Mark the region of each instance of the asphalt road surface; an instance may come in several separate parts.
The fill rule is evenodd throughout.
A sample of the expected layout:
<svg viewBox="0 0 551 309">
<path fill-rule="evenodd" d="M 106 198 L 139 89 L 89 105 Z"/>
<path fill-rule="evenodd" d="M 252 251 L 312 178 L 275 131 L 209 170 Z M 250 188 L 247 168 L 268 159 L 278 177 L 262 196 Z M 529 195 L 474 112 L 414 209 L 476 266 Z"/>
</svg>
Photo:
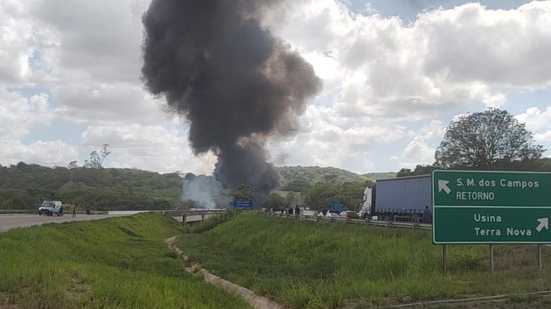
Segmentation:
<svg viewBox="0 0 551 309">
<path fill-rule="evenodd" d="M 11 229 L 21 227 L 27 227 L 36 225 L 40 225 L 48 223 L 57 223 L 75 221 L 85 221 L 116 217 L 124 216 L 123 214 L 119 214 L 115 215 L 111 214 L 99 215 L 93 215 L 77 214 L 77 217 L 73 218 L 71 212 L 60 217 L 51 217 L 43 215 L 41 217 L 37 214 L 12 214 L 0 215 L 0 232 L 4 232 Z"/>
</svg>

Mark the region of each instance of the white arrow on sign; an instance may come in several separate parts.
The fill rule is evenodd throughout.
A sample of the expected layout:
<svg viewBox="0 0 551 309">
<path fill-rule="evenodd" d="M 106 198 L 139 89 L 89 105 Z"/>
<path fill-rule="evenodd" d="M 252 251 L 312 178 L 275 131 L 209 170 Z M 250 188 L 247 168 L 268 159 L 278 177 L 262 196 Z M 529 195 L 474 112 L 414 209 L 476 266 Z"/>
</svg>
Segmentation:
<svg viewBox="0 0 551 309">
<path fill-rule="evenodd" d="M 540 223 L 539 224 L 536 228 L 537 231 L 540 232 L 544 229 L 544 228 L 548 230 L 549 228 L 549 222 L 548 218 L 540 218 L 536 220 Z"/>
<path fill-rule="evenodd" d="M 443 189 L 448 195 L 451 191 L 451 189 L 446 185 L 450 182 L 447 180 L 438 180 L 438 190 L 440 193 Z"/>
</svg>

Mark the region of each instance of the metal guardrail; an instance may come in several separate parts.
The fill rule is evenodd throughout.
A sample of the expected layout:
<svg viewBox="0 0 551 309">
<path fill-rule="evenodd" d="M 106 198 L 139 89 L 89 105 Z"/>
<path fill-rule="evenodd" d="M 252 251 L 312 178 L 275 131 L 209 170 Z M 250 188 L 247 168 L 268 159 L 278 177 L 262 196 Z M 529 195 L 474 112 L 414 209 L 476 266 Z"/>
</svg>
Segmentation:
<svg viewBox="0 0 551 309">
<path fill-rule="evenodd" d="M 217 215 L 226 211 L 226 209 L 195 209 L 193 210 L 169 210 L 163 211 L 163 214 L 173 218 L 179 222 L 184 223 L 194 223 L 203 221 L 208 218 Z"/>
<path fill-rule="evenodd" d="M 0 214 L 33 214 L 38 213 L 38 207 L 35 209 L 0 209 Z"/>
<path fill-rule="evenodd" d="M 265 215 L 284 218 L 318 222 L 331 222 L 349 224 L 353 224 L 370 225 L 384 227 L 419 229 L 432 230 L 432 224 L 426 224 L 411 222 L 385 221 L 366 219 L 358 219 L 339 217 L 299 216 L 284 214 L 277 212 L 264 212 Z M 210 217 L 226 211 L 226 209 L 197 209 L 195 210 L 167 210 L 163 211 L 164 215 L 172 217 L 182 223 L 193 223 L 200 222 Z"/>
<path fill-rule="evenodd" d="M 367 219 L 358 219 L 339 217 L 329 217 L 307 216 L 299 216 L 277 213 L 269 213 L 269 212 L 265 215 L 291 219 L 298 220 L 310 221 L 319 222 L 330 222 L 350 224 L 354 224 L 371 225 L 385 227 L 402 228 L 417 229 L 421 229 L 432 230 L 432 224 L 426 224 L 410 222 L 384 221 L 375 220 Z"/>
<path fill-rule="evenodd" d="M 211 214 L 216 214 L 221 213 L 226 211 L 226 209 L 191 209 L 189 210 L 163 210 L 162 213 L 167 216 L 173 216 L 173 217 L 186 215 L 190 215 Z"/>
</svg>

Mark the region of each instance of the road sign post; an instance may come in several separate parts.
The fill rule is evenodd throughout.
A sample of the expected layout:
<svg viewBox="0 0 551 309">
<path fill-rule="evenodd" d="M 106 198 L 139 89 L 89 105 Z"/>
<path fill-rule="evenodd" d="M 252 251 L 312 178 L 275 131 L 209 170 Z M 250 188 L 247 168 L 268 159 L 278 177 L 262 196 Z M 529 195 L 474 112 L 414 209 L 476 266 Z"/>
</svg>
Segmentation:
<svg viewBox="0 0 551 309">
<path fill-rule="evenodd" d="M 527 244 L 551 243 L 551 233 L 549 229 L 549 219 L 551 215 L 551 173 L 479 171 L 456 171 L 438 170 L 433 172 L 433 243 L 438 244 L 469 244 L 478 243 L 491 244 L 504 243 Z"/>
</svg>

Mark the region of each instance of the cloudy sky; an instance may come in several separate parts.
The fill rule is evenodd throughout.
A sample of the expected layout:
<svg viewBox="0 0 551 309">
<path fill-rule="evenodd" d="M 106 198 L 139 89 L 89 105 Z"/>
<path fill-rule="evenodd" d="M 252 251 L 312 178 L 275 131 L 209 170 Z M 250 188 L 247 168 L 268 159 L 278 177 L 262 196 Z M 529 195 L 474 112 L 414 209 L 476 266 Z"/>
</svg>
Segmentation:
<svg viewBox="0 0 551 309">
<path fill-rule="evenodd" d="M 537 142 L 551 150 L 551 1 L 533 1 L 499 0 L 474 3 L 464 1 L 398 0 L 306 0 L 288 2 L 285 7 L 275 8 L 264 18 L 264 25 L 310 62 L 323 82 L 323 89 L 302 115 L 296 136 L 282 140 L 271 140 L 268 146 L 271 159 L 278 165 L 311 165 L 340 167 L 356 172 L 396 171 L 403 167 L 433 163 L 435 149 L 441 141 L 445 128 L 455 116 L 492 107 L 506 109 L 527 125 Z M 195 158 L 187 142 L 188 127 L 184 120 L 169 114 L 162 99 L 153 97 L 144 91 L 140 75 L 142 32 L 141 16 L 148 6 L 149 0 L 1 0 L 0 5 L 0 165 L 10 165 L 21 161 L 51 166 L 65 166 L 76 159 L 81 165 L 92 150 L 99 150 L 103 144 L 109 144 L 112 152 L 104 164 L 108 167 L 128 167 L 162 172 L 187 171 L 198 173 L 211 173 L 215 158 L 210 154 Z"/>
</svg>

